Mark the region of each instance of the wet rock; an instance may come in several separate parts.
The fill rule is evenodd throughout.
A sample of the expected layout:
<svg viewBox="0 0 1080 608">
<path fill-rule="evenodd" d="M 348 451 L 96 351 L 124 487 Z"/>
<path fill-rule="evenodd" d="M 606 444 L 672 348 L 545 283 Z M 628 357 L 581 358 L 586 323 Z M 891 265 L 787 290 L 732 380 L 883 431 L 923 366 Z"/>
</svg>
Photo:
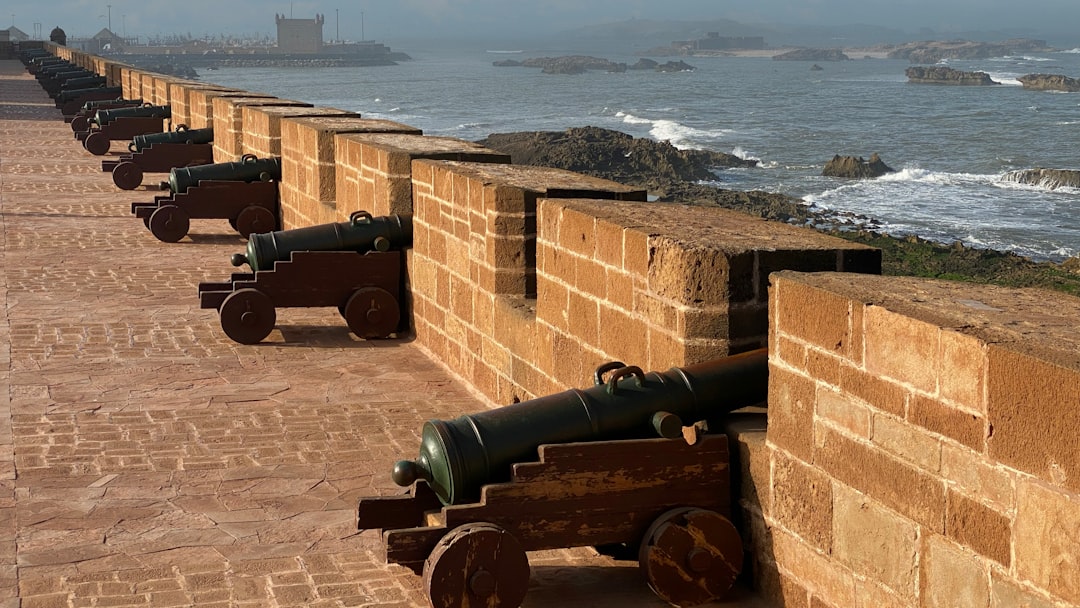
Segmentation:
<svg viewBox="0 0 1080 608">
<path fill-rule="evenodd" d="M 1073 92 L 1080 92 L 1080 79 L 1073 78 L 1061 75 L 1043 74 L 1031 74 L 1023 76 L 1018 79 L 1022 84 L 1025 89 L 1050 91 Z"/>
<path fill-rule="evenodd" d="M 772 60 L 783 61 L 846 61 L 851 59 L 840 49 L 797 49 L 791 51 L 773 56 Z"/>
<path fill-rule="evenodd" d="M 826 165 L 823 171 L 822 176 L 861 179 L 868 179 L 895 172 L 882 161 L 879 155 L 875 152 L 868 161 L 860 157 L 835 155 Z"/>
<path fill-rule="evenodd" d="M 1064 187 L 1080 188 L 1080 171 L 1072 170 L 1066 170 L 1038 168 L 1010 172 L 1001 177 L 1005 181 L 1035 186 L 1053 190 Z"/>
<path fill-rule="evenodd" d="M 906 69 L 905 73 L 909 82 L 923 84 L 940 84 L 976 86 L 997 85 L 1001 83 L 992 80 L 987 73 L 979 71 L 975 72 L 968 72 L 940 66 L 914 66 Z"/>
</svg>

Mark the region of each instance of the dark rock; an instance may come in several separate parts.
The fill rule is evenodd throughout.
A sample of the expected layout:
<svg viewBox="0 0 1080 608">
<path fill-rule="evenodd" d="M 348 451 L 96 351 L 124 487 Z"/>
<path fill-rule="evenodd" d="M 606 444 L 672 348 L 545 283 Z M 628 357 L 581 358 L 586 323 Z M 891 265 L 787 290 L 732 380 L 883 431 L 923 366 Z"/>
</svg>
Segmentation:
<svg viewBox="0 0 1080 608">
<path fill-rule="evenodd" d="M 810 70 L 813 71 L 822 71 L 823 69 L 821 66 L 815 63 L 811 66 Z"/>
<path fill-rule="evenodd" d="M 840 49 L 797 49 L 791 51 L 773 56 L 772 60 L 783 61 L 846 61 L 851 59 Z"/>
<path fill-rule="evenodd" d="M 669 181 L 714 181 L 718 178 L 712 169 L 730 167 L 754 167 L 758 161 L 750 161 L 728 154 L 699 150 L 679 150 L 669 143 L 634 137 L 626 133 L 594 127 L 580 127 L 558 132 L 529 132 L 493 134 L 478 142 L 486 147 L 511 155 L 513 164 L 553 167 L 601 177 L 627 184 L 647 187 Z"/>
<path fill-rule="evenodd" d="M 519 67 L 523 65 L 520 61 L 507 59 L 508 60 L 499 60 L 493 62 L 493 66 L 498 67 Z"/>
<path fill-rule="evenodd" d="M 1038 168 L 1009 172 L 1002 177 L 1003 181 L 1025 184 L 1054 190 L 1063 187 L 1080 188 L 1080 171 Z"/>
<path fill-rule="evenodd" d="M 659 64 L 657 61 L 651 59 L 645 58 L 641 58 L 635 63 L 627 67 L 631 70 L 655 70 Z"/>
<path fill-rule="evenodd" d="M 885 174 L 896 172 L 880 159 L 879 155 L 874 153 L 867 162 L 862 157 L 844 156 L 836 155 L 826 164 L 822 174 L 824 176 L 862 179 L 875 178 Z"/>
<path fill-rule="evenodd" d="M 929 84 L 940 84 L 974 86 L 996 85 L 1001 83 L 992 80 L 987 73 L 979 71 L 975 72 L 962 71 L 946 67 L 936 66 L 926 67 L 922 65 L 906 68 L 905 73 L 910 83 Z"/>
<path fill-rule="evenodd" d="M 1018 79 L 1022 84 L 1025 89 L 1051 91 L 1074 92 L 1080 92 L 1080 79 L 1077 79 L 1061 75 L 1041 74 L 1031 74 L 1023 76 Z"/>
<path fill-rule="evenodd" d="M 658 65 L 655 67 L 655 71 L 660 72 L 677 72 L 694 71 L 696 68 L 680 60 L 681 61 L 669 61 L 663 64 Z"/>
<path fill-rule="evenodd" d="M 544 73 L 555 74 L 579 74 L 589 70 L 618 71 L 620 64 L 606 59 L 588 56 L 576 55 L 572 56 L 531 58 L 520 62 L 523 67 L 537 67 L 542 69 Z"/>
<path fill-rule="evenodd" d="M 998 43 L 975 42 L 962 40 L 952 41 L 911 42 L 889 50 L 888 59 L 903 59 L 916 63 L 934 64 L 944 59 L 982 59 L 1008 56 L 1023 52 L 1036 52 L 1050 50 L 1044 40 L 1024 39 L 1013 39 Z"/>
</svg>

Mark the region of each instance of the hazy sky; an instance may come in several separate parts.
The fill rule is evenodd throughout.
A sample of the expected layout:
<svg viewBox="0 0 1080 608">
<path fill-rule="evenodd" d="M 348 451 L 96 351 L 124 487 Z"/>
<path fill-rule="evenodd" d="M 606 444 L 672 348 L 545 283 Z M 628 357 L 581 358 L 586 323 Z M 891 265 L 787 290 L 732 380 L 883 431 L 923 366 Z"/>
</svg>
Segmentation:
<svg viewBox="0 0 1080 608">
<path fill-rule="evenodd" d="M 329 38 L 360 39 L 362 24 L 366 38 L 389 42 L 420 37 L 461 37 L 492 33 L 506 37 L 543 35 L 581 25 L 619 21 L 631 18 L 695 20 L 726 18 L 746 23 L 795 24 L 869 24 L 913 31 L 925 26 L 940 32 L 1005 29 L 1050 35 L 1074 31 L 1080 20 L 1080 0 L 784 0 L 725 1 L 719 0 L 299 0 L 292 2 L 268 0 L 5 0 L 0 3 L 0 28 L 13 24 L 29 34 L 35 34 L 35 22 L 45 34 L 58 24 L 71 36 L 90 35 L 111 24 L 115 33 L 142 36 L 174 32 L 189 33 L 196 37 L 221 33 L 246 34 L 275 34 L 274 12 L 309 19 L 317 12 L 325 15 L 324 35 Z"/>
</svg>

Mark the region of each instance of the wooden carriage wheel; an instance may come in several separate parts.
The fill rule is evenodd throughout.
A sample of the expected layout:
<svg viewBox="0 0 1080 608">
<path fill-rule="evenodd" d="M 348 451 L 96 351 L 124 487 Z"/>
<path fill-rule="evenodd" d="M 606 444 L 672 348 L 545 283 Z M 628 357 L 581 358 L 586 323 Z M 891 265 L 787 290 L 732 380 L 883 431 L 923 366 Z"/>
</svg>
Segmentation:
<svg viewBox="0 0 1080 608">
<path fill-rule="evenodd" d="M 152 234 L 161 241 L 172 243 L 177 242 L 187 234 L 190 226 L 190 218 L 184 210 L 175 205 L 162 205 L 153 211 L 149 219 L 148 226 Z"/>
<path fill-rule="evenodd" d="M 743 559 L 742 541 L 733 524 L 725 517 L 712 511 L 694 508 L 681 508 L 669 511 L 655 520 L 643 538 L 639 552 L 639 565 L 649 585 L 660 598 L 676 606 L 683 607 L 699 605 L 722 597 L 728 592 L 741 570 Z"/>
<path fill-rule="evenodd" d="M 86 150 L 95 155 L 100 156 L 105 155 L 109 150 L 111 146 L 111 140 L 103 133 L 100 132 L 90 133 L 83 143 Z"/>
<path fill-rule="evenodd" d="M 139 165 L 130 161 L 122 161 L 111 172 L 113 181 L 116 186 L 124 190 L 133 190 L 142 184 L 143 176 L 143 171 Z"/>
<path fill-rule="evenodd" d="M 243 238 L 248 238 L 250 234 L 257 234 L 271 232 L 275 229 L 276 219 L 273 213 L 264 207 L 252 205 L 241 210 L 235 220 L 230 220 L 230 222 Z"/>
<path fill-rule="evenodd" d="M 521 604 L 527 592 L 530 574 L 527 556 L 517 539 L 500 527 L 489 523 L 471 523 L 455 528 L 443 538 L 425 561 L 423 575 L 425 589 L 433 608 L 463 608 L 471 606 L 483 606 L 487 608 L 516 608 Z"/>
<path fill-rule="evenodd" d="M 255 344 L 262 341 L 273 329 L 276 323 L 276 310 L 270 297 L 261 291 L 251 288 L 243 288 L 232 293 L 223 301 L 219 310 L 221 326 L 228 337 L 241 344 Z"/>
<path fill-rule="evenodd" d="M 397 300 L 390 292 L 378 287 L 364 287 L 354 292 L 349 298 L 342 311 L 343 316 L 350 329 L 358 336 L 366 339 L 379 338 L 385 338 L 396 331 L 400 322 L 400 308 Z"/>
</svg>

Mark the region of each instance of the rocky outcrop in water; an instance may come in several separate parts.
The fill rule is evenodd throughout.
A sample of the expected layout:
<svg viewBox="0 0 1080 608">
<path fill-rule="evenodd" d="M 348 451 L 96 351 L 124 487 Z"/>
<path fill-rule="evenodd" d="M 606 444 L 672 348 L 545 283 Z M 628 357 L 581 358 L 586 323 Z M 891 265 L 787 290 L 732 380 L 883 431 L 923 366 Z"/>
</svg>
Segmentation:
<svg viewBox="0 0 1080 608">
<path fill-rule="evenodd" d="M 1048 48 L 1045 40 L 1025 39 L 1013 39 L 998 43 L 991 43 L 960 40 L 950 41 L 913 42 L 898 46 L 888 52 L 888 59 L 904 59 L 914 63 L 934 64 L 944 59 L 982 59 L 1008 56 L 1026 52 L 1038 52 L 1052 50 Z"/>
<path fill-rule="evenodd" d="M 851 59 L 840 49 L 798 49 L 779 54 L 772 57 L 773 60 L 782 61 L 846 61 Z"/>
<path fill-rule="evenodd" d="M 754 167 L 758 161 L 745 160 L 729 154 L 699 150 L 679 150 L 669 143 L 634 137 L 626 133 L 595 127 L 581 127 L 555 132 L 523 132 L 490 135 L 479 142 L 486 147 L 511 155 L 513 164 L 553 167 L 598 176 L 633 185 L 656 185 L 664 182 L 714 180 L 718 178 L 710 169 L 732 167 Z"/>
<path fill-rule="evenodd" d="M 861 179 L 868 179 L 895 172 L 881 160 L 879 155 L 875 152 L 868 161 L 860 157 L 836 155 L 825 165 L 822 176 Z"/>
<path fill-rule="evenodd" d="M 940 84 L 953 85 L 976 86 L 996 85 L 1001 83 L 992 80 L 987 73 L 979 71 L 975 72 L 967 72 L 946 67 L 934 66 L 928 67 L 922 66 L 908 67 L 905 72 L 909 82 L 923 84 Z"/>
<path fill-rule="evenodd" d="M 678 72 L 695 70 L 696 68 L 682 61 L 672 61 L 662 64 L 650 59 L 641 59 L 632 65 L 595 57 L 575 55 L 571 56 L 531 58 L 522 61 L 510 60 L 494 61 L 493 65 L 497 67 L 522 67 L 541 68 L 544 74 L 581 74 L 591 70 L 596 70 L 608 72 L 624 72 L 628 70 L 650 70 L 660 72 Z"/>
<path fill-rule="evenodd" d="M 1080 188 L 1080 171 L 1038 168 L 1009 172 L 1002 177 L 1003 181 L 1025 184 L 1054 190 L 1063 187 Z"/>
<path fill-rule="evenodd" d="M 1018 79 L 1022 84 L 1025 89 L 1049 91 L 1076 92 L 1080 92 L 1080 79 L 1073 78 L 1061 75 L 1041 74 L 1031 74 L 1023 76 Z"/>
</svg>

